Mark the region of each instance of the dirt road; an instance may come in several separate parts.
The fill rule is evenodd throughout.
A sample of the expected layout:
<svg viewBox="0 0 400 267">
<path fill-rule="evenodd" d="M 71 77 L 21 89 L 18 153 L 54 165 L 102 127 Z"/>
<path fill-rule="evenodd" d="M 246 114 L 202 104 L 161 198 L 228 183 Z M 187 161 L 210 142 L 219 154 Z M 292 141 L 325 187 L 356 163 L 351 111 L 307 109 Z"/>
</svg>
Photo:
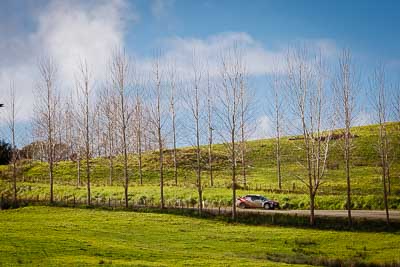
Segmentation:
<svg viewBox="0 0 400 267">
<path fill-rule="evenodd" d="M 352 217 L 357 218 L 373 219 L 377 219 L 386 220 L 386 215 L 385 211 L 381 210 L 352 210 Z M 273 210 L 251 209 L 238 209 L 237 212 L 245 212 L 268 213 L 277 213 L 294 215 L 301 216 L 309 216 L 310 212 L 309 210 Z M 341 217 L 347 217 L 347 210 L 315 210 L 315 216 Z M 390 220 L 400 220 L 400 211 L 389 210 Z"/>
</svg>

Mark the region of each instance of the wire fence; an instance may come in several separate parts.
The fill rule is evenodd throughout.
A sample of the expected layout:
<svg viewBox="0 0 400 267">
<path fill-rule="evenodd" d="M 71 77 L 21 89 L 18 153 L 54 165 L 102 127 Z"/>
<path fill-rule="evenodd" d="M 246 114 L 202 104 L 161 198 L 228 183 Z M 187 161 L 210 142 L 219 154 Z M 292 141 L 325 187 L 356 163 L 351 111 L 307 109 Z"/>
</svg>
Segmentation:
<svg viewBox="0 0 400 267">
<path fill-rule="evenodd" d="M 52 203 L 49 198 L 38 195 L 31 197 L 18 198 L 16 204 L 10 196 L 6 195 L 1 195 L 0 200 L 0 209 L 6 209 L 10 207 L 16 206 L 39 205 L 48 205 L 72 207 L 93 207 L 115 209 L 132 209 L 147 208 L 154 209 L 162 207 L 160 203 L 152 200 L 128 200 L 128 207 L 126 207 L 125 199 L 121 198 L 92 198 L 89 206 L 87 200 L 73 196 L 55 196 Z M 174 202 L 168 201 L 164 203 L 164 208 L 169 209 L 176 209 L 199 210 L 201 205 L 188 201 L 178 200 Z M 226 214 L 232 212 L 232 207 L 224 205 L 216 205 L 208 203 L 204 201 L 202 210 L 217 214 Z"/>
</svg>

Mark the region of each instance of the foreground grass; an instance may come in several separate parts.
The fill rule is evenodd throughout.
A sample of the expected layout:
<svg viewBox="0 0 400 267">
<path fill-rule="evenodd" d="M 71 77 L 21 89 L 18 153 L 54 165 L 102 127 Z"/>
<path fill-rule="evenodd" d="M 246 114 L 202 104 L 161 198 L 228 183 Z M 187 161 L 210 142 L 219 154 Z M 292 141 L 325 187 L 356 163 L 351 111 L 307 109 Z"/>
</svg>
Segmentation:
<svg viewBox="0 0 400 267">
<path fill-rule="evenodd" d="M 298 262 L 300 258 L 305 263 L 319 263 L 323 265 L 331 261 L 340 260 L 345 262 L 372 263 L 379 264 L 400 262 L 400 233 L 370 233 L 329 231 L 280 227 L 265 227 L 228 224 L 218 221 L 184 217 L 174 215 L 131 212 L 76 209 L 53 207 L 27 207 L 22 209 L 0 211 L 0 266 L 25 265 L 57 266 L 62 265 L 95 265 L 99 264 L 112 265 L 167 266 L 186 265 L 200 265 L 283 266 L 285 262 Z"/>
</svg>

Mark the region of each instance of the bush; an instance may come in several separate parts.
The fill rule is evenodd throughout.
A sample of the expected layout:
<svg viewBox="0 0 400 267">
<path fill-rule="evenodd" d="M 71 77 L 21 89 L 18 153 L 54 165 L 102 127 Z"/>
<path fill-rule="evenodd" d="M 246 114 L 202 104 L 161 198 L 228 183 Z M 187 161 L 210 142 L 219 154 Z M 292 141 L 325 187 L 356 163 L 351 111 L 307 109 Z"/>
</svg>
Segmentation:
<svg viewBox="0 0 400 267">
<path fill-rule="evenodd" d="M 11 159 L 12 149 L 11 145 L 3 140 L 1 140 L 0 143 L 0 165 L 6 165 L 10 163 Z"/>
</svg>

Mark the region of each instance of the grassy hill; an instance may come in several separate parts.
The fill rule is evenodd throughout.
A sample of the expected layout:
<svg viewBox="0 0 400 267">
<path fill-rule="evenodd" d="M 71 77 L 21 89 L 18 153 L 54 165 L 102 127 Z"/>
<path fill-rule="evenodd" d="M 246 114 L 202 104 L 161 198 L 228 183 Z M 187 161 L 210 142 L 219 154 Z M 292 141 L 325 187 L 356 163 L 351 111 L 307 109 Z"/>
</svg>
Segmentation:
<svg viewBox="0 0 400 267">
<path fill-rule="evenodd" d="M 308 199 L 303 186 L 295 176 L 304 174 L 304 170 L 298 163 L 303 157 L 303 152 L 300 148 L 302 140 L 293 140 L 286 136 L 282 141 L 282 159 L 283 191 L 277 190 L 276 168 L 274 143 L 274 139 L 255 140 L 247 142 L 248 158 L 248 188 L 239 190 L 239 194 L 245 194 L 249 192 L 257 192 L 266 194 L 281 201 L 287 208 L 308 208 Z M 355 127 L 352 132 L 358 137 L 353 139 L 352 188 L 355 208 L 382 208 L 383 203 L 382 194 L 382 183 L 379 171 L 379 159 L 376 147 L 378 140 L 378 129 L 376 125 Z M 179 169 L 178 186 L 173 186 L 172 150 L 165 150 L 166 176 L 166 197 L 167 203 L 173 203 L 177 201 L 196 202 L 197 196 L 195 185 L 195 159 L 194 148 L 181 148 L 178 152 L 178 163 Z M 342 148 L 342 140 L 334 140 L 329 158 L 328 167 L 324 183 L 320 189 L 317 204 L 317 208 L 340 209 L 345 207 L 345 198 L 346 184 Z M 207 162 L 207 148 L 203 147 L 203 170 L 204 197 L 208 204 L 226 205 L 230 204 L 230 172 L 228 159 L 224 145 L 218 143 L 214 148 L 214 156 L 215 186 L 211 188 L 208 183 Z M 158 152 L 146 152 L 143 157 L 143 163 L 144 185 L 139 185 L 138 168 L 136 155 L 129 155 L 130 197 L 135 202 L 146 200 L 155 203 L 159 201 L 158 176 Z M 108 186 L 108 160 L 104 158 L 96 158 L 91 160 L 92 172 L 93 197 L 100 199 L 115 198 L 119 199 L 123 196 L 122 181 L 122 162 L 119 157 L 115 159 L 115 169 L 113 186 Z M 19 196 L 24 197 L 34 197 L 45 198 L 48 193 L 48 181 L 47 164 L 42 162 L 23 162 L 20 167 Z M 57 162 L 55 169 L 55 192 L 59 197 L 72 196 L 85 199 L 85 192 L 84 183 L 77 189 L 77 163 L 70 161 Z M 395 157 L 400 155 L 399 123 L 388 123 L 388 128 L 392 145 L 391 158 L 391 187 L 390 204 L 391 208 L 400 208 L 400 161 Z M 8 166 L 0 166 L 0 194 L 10 194 L 10 172 Z"/>
</svg>

